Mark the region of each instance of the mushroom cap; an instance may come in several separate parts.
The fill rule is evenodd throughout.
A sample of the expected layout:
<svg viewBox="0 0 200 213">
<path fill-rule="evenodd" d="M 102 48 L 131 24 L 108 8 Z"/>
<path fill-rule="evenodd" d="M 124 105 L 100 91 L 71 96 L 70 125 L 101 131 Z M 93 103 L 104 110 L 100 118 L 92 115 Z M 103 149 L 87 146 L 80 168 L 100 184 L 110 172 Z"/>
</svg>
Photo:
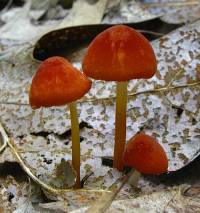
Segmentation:
<svg viewBox="0 0 200 213">
<path fill-rule="evenodd" d="M 123 157 L 124 162 L 126 166 L 132 167 L 139 171 L 140 172 L 146 174 L 152 174 L 156 175 L 167 172 L 168 166 L 168 160 L 165 152 L 161 145 L 152 137 L 149 136 L 143 133 L 139 133 L 130 139 L 126 146 Z"/>
<path fill-rule="evenodd" d="M 84 73 L 88 76 L 98 80 L 115 81 L 127 81 L 133 79 L 138 79 L 142 78 L 147 79 L 151 77 L 155 74 L 157 68 L 157 64 L 155 55 L 153 49 L 150 44 L 148 40 L 141 34 L 132 28 L 124 25 L 117 25 L 107 29 L 96 36 L 89 46 L 85 56 L 83 62 L 82 68 Z"/>
<path fill-rule="evenodd" d="M 66 59 L 61 57 L 56 56 L 47 59 L 41 63 L 34 77 L 33 76 L 31 87 L 29 93 L 29 101 L 32 108 L 37 109 L 35 108 L 45 107 L 58 106 L 66 104 L 74 101 L 81 98 L 84 94 L 88 92 L 91 87 L 91 81 L 82 73 L 71 65 Z"/>
</svg>

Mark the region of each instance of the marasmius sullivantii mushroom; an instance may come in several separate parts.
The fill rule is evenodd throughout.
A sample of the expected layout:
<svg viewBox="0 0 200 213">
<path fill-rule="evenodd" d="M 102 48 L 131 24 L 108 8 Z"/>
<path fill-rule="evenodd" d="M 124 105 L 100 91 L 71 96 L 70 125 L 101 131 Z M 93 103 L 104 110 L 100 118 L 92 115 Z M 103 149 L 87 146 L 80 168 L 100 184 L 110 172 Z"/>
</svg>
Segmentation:
<svg viewBox="0 0 200 213">
<path fill-rule="evenodd" d="M 156 58 L 153 50 L 148 40 L 141 34 L 132 28 L 122 25 L 117 25 L 107 29 L 94 38 L 94 39 L 89 46 L 83 61 L 82 69 L 85 74 L 90 77 L 98 80 L 113 81 L 117 81 L 116 111 L 115 126 L 115 136 L 114 159 L 113 163 L 114 167 L 119 170 L 123 170 L 123 164 L 122 157 L 125 145 L 126 137 L 126 116 L 127 94 L 127 85 L 129 80 L 134 79 L 138 79 L 142 78 L 146 79 L 150 78 L 155 74 L 157 67 Z"/>
<path fill-rule="evenodd" d="M 167 172 L 168 166 L 168 160 L 165 152 L 161 145 L 152 137 L 143 133 L 138 133 L 129 140 L 125 148 L 125 150 L 123 156 L 123 160 L 125 165 L 129 167 L 133 168 L 139 172 L 145 174 L 159 175 L 159 174 Z"/>
<path fill-rule="evenodd" d="M 49 58 L 42 62 L 33 78 L 29 93 L 29 101 L 32 108 L 35 109 L 42 107 L 46 107 L 59 106 L 63 105 L 68 104 L 70 109 L 71 122 L 72 138 L 72 163 L 75 170 L 77 174 L 76 187 L 79 188 L 80 186 L 80 145 L 79 124 L 77 114 L 76 105 L 75 101 L 82 97 L 88 92 L 91 87 L 91 81 L 82 73 L 71 65 L 65 58 L 56 56 Z"/>
</svg>

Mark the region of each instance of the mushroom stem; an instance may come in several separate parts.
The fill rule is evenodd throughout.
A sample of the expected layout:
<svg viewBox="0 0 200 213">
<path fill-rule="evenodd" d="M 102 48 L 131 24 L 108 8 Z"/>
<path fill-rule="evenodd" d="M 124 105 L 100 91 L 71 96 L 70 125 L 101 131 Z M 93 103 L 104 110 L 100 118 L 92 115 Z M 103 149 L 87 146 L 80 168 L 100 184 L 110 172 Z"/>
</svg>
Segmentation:
<svg viewBox="0 0 200 213">
<path fill-rule="evenodd" d="M 119 169 L 117 170 L 122 171 L 123 169 L 123 159 L 122 161 L 123 156 L 123 152 L 125 147 L 126 137 L 126 116 L 127 96 L 127 88 L 128 82 L 117 82 L 117 88 L 116 105 L 115 124 L 115 143 L 114 152 L 113 167 Z"/>
<path fill-rule="evenodd" d="M 76 103 L 74 102 L 73 102 L 69 104 L 70 113 L 71 121 L 71 128 L 72 146 L 72 164 L 77 174 L 75 188 L 80 188 L 80 138 L 79 127 L 79 123 L 77 115 Z"/>
</svg>

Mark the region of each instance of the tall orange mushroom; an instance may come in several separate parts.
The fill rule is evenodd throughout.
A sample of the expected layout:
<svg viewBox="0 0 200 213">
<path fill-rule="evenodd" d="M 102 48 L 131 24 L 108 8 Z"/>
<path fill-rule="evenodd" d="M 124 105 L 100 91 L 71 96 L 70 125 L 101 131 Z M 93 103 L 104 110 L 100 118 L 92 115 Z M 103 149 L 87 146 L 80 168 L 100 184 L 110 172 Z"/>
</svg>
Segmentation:
<svg viewBox="0 0 200 213">
<path fill-rule="evenodd" d="M 153 50 L 150 44 L 146 38 L 141 34 L 132 28 L 122 25 L 116 25 L 106 30 L 101 33 L 93 40 L 89 46 L 83 61 L 83 72 L 88 76 L 98 80 L 113 81 L 117 81 L 116 109 L 115 132 L 115 137 L 114 158 L 113 165 L 119 170 L 123 170 L 123 164 L 122 157 L 125 145 L 126 137 L 126 116 L 127 94 L 127 84 L 129 80 L 134 79 L 138 79 L 142 78 L 147 79 L 152 77 L 156 73 L 157 65 L 155 55 Z"/>
<path fill-rule="evenodd" d="M 80 146 L 79 125 L 75 101 L 79 99 L 87 93 L 91 87 L 91 81 L 82 73 L 71 65 L 66 59 L 61 57 L 56 56 L 47 59 L 42 62 L 33 78 L 29 93 L 29 101 L 32 108 L 35 109 L 42 107 L 46 107 L 59 106 L 69 104 L 71 120 L 72 140 L 72 163 L 76 171 L 77 175 L 76 187 L 80 187 Z"/>
</svg>

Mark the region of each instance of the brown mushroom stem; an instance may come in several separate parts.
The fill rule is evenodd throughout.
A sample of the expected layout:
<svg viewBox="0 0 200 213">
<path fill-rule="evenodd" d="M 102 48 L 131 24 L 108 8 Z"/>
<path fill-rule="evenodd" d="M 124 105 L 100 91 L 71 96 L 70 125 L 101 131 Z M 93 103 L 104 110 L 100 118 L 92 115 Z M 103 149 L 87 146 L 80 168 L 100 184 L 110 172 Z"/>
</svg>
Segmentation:
<svg viewBox="0 0 200 213">
<path fill-rule="evenodd" d="M 122 171 L 123 169 L 123 159 L 122 161 L 123 156 L 123 152 L 125 147 L 126 137 L 126 116 L 127 96 L 127 88 L 128 82 L 117 82 L 117 88 L 116 105 L 115 124 L 115 141 L 114 152 L 113 167 L 119 169 L 117 170 Z"/>
<path fill-rule="evenodd" d="M 77 115 L 76 103 L 74 102 L 73 102 L 69 104 L 70 113 L 71 121 L 71 125 L 72 149 L 72 164 L 77 174 L 75 188 L 80 188 L 80 138 L 79 127 L 79 123 Z"/>
</svg>

